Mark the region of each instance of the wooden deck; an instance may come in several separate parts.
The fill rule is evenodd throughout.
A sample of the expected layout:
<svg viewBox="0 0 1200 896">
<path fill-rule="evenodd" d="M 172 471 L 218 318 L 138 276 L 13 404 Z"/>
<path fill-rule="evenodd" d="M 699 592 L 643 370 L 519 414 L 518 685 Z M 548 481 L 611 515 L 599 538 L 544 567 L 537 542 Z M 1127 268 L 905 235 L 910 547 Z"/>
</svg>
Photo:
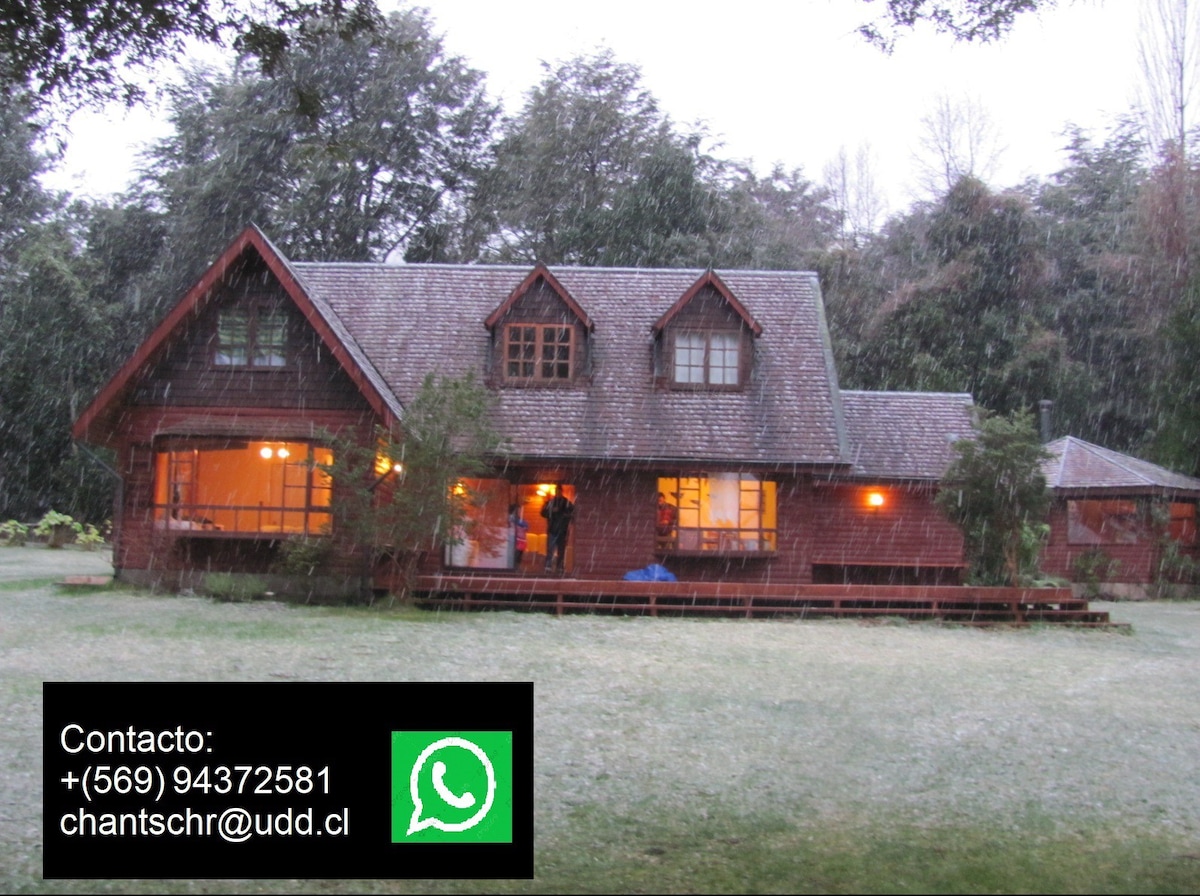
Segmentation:
<svg viewBox="0 0 1200 896">
<path fill-rule="evenodd" d="M 1070 588 L 990 588 L 970 586 L 796 585 L 717 582 L 643 582 L 552 577 L 525 577 L 478 574 L 443 574 L 418 577 L 415 593 L 418 606 L 447 610 L 503 610 L 566 613 L 598 613 L 628 615 L 763 618 L 897 617 L 975 625 L 1029 625 L 1033 623 L 1054 623 L 1086 627 L 1124 627 L 1110 621 L 1108 613 L 1089 610 L 1087 600 L 1073 597 Z"/>
</svg>

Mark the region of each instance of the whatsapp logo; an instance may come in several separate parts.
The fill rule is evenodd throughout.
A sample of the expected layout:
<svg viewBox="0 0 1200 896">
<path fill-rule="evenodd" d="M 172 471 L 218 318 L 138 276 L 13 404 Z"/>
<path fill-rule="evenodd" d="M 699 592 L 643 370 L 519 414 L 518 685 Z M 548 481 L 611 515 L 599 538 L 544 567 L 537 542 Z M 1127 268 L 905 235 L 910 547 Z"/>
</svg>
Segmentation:
<svg viewBox="0 0 1200 896">
<path fill-rule="evenodd" d="M 391 737 L 392 785 L 392 843 L 512 843 L 512 733 L 507 731 L 465 732 L 393 731 Z"/>
</svg>

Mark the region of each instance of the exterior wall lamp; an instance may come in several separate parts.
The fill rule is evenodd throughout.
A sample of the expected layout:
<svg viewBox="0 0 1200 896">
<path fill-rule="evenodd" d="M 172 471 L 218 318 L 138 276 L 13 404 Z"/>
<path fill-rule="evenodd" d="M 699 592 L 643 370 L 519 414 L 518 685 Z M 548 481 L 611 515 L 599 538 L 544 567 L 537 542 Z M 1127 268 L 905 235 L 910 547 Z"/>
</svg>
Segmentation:
<svg viewBox="0 0 1200 896">
<path fill-rule="evenodd" d="M 389 461 L 381 461 L 377 458 L 376 465 L 377 477 L 372 484 L 368 487 L 368 491 L 373 492 L 390 474 L 395 473 L 399 476 L 403 474 L 403 468 L 402 464 Z"/>
<path fill-rule="evenodd" d="M 876 512 L 885 505 L 886 501 L 884 493 L 879 490 L 870 490 L 866 496 L 866 502 L 868 507 L 872 512 Z"/>
</svg>

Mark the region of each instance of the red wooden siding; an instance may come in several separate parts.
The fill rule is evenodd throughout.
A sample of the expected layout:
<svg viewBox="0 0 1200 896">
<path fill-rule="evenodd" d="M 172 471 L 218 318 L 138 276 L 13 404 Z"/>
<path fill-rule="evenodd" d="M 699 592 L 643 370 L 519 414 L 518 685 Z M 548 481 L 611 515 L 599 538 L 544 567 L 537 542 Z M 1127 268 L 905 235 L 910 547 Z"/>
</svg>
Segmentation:
<svg viewBox="0 0 1200 896">
<path fill-rule="evenodd" d="M 199 316 L 190 322 L 181 337 L 172 344 L 161 361 L 138 383 L 129 399 L 132 405 L 181 405 L 204 407 L 315 409 L 366 409 L 368 405 L 360 391 L 279 286 L 274 282 L 248 291 L 232 284 L 218 300 L 208 304 Z M 269 303 L 280 308 L 287 317 L 289 365 L 285 367 L 260 369 L 218 366 L 211 363 L 219 312 L 241 302 Z"/>
<path fill-rule="evenodd" d="M 1076 570 L 1077 559 L 1090 552 L 1098 551 L 1119 563 L 1108 580 L 1114 582 L 1134 584 L 1149 584 L 1158 580 L 1158 569 L 1161 559 L 1161 549 L 1151 538 L 1132 544 L 1109 543 L 1094 545 L 1070 544 L 1068 540 L 1069 527 L 1066 500 L 1056 500 L 1053 505 L 1048 520 L 1051 527 L 1050 538 L 1042 553 L 1042 568 L 1045 573 L 1075 581 L 1082 581 Z M 1184 555 L 1200 560 L 1200 547 L 1183 548 Z"/>
<path fill-rule="evenodd" d="M 957 571 L 962 564 L 963 544 L 961 535 L 933 503 L 934 487 L 926 485 L 896 485 L 822 484 L 815 489 L 813 506 L 818 524 L 814 528 L 812 563 L 823 567 L 897 568 Z M 866 497 L 874 491 L 883 495 L 883 505 L 872 508 Z"/>
</svg>

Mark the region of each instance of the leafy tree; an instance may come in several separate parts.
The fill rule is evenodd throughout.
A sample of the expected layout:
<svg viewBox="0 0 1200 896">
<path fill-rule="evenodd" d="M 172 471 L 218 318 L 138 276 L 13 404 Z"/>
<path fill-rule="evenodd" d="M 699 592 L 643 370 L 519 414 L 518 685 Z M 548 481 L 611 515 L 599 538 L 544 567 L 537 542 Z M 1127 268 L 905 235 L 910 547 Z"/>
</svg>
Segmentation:
<svg viewBox="0 0 1200 896">
<path fill-rule="evenodd" d="M 488 424 L 489 395 L 471 376 L 451 380 L 428 374 L 413 400 L 406 407 L 400 433 L 379 432 L 374 442 L 351 439 L 334 440 L 334 461 L 327 469 L 335 484 L 333 508 L 336 538 L 353 546 L 363 562 L 363 592 L 369 592 L 369 575 L 384 558 L 390 558 L 406 591 L 422 554 L 447 542 L 465 525 L 467 509 L 453 488 L 459 479 L 482 476 L 489 468 L 489 460 L 502 450 L 501 440 Z"/>
<path fill-rule="evenodd" d="M 11 275 L 16 256 L 34 224 L 45 222 L 59 203 L 57 199 L 42 186 L 38 178 L 49 167 L 51 160 L 47 153 L 38 148 L 38 125 L 34 117 L 30 97 L 20 89 L 0 90 L 0 278 Z"/>
<path fill-rule="evenodd" d="M 875 20 L 859 27 L 859 33 L 872 43 L 888 51 L 892 50 L 900 35 L 920 23 L 929 23 L 939 32 L 948 34 L 956 40 L 967 42 L 977 41 L 984 43 L 999 39 L 1008 33 L 1020 15 L 1053 6 L 1055 0 L 886 0 L 884 14 Z"/>
<path fill-rule="evenodd" d="M 476 235 L 482 257 L 492 260 L 592 265 L 679 264 L 675 247 L 705 232 L 710 214 L 698 134 L 678 135 L 641 82 L 640 69 L 617 61 L 608 50 L 564 62 L 531 91 L 521 112 L 503 122 L 492 169 L 481 184 L 467 225 Z"/>
<path fill-rule="evenodd" d="M 1194 285 L 1165 323 L 1162 339 L 1165 351 L 1162 374 L 1155 386 L 1159 415 L 1153 443 L 1154 455 L 1165 466 L 1192 476 L 1200 476 L 1200 336 L 1200 287 Z"/>
<path fill-rule="evenodd" d="M 736 168 L 720 195 L 729 210 L 722 223 L 720 232 L 712 237 L 720 245 L 714 264 L 718 266 L 766 270 L 811 269 L 824 251 L 836 242 L 840 234 L 841 216 L 833 206 L 833 195 L 828 188 L 818 186 L 806 179 L 799 168 L 787 170 L 777 164 L 766 177 L 760 177 L 747 168 Z"/>
<path fill-rule="evenodd" d="M 1032 415 L 1027 411 L 1017 411 L 1006 417 L 983 412 L 976 438 L 961 440 L 955 444 L 956 458 L 944 474 L 936 502 L 963 534 L 967 555 L 971 564 L 970 579 L 977 584 L 1017 586 L 1035 574 L 1050 497 L 1040 464 L 1049 456 L 1041 442 Z"/>
<path fill-rule="evenodd" d="M 1045 262 L 1024 198 L 1014 193 L 994 194 L 974 178 L 965 178 L 923 219 L 912 250 L 921 256 L 921 266 L 909 268 L 914 279 L 903 278 L 876 314 L 859 359 L 857 374 L 874 388 L 971 392 L 981 404 L 1006 411 L 1047 396 L 1023 394 L 1029 389 L 1043 390 L 1045 378 L 1056 373 L 1043 369 L 1045 360 L 1054 361 L 1059 352 L 1028 353 L 1026 349 L 1055 339 L 1037 315 L 1043 304 Z"/>
<path fill-rule="evenodd" d="M 1068 165 L 1036 189 L 1033 210 L 1050 265 L 1051 278 L 1046 291 L 1053 304 L 1045 319 L 1059 338 L 1075 373 L 1064 377 L 1046 397 L 1054 399 L 1056 418 L 1062 431 L 1121 450 L 1137 449 L 1151 425 L 1147 358 L 1154 352 L 1135 300 L 1143 257 L 1137 236 L 1139 195 L 1147 175 L 1144 162 L 1144 143 L 1132 121 L 1120 121 L 1102 143 L 1096 144 L 1078 128 L 1068 131 Z"/>
<path fill-rule="evenodd" d="M 0 516 L 31 519 L 52 508 L 87 520 L 100 521 L 111 513 L 112 482 L 87 458 L 74 452 L 70 439 L 71 424 L 98 387 L 109 366 L 108 348 L 118 317 L 90 301 L 74 236 L 61 224 L 45 224 L 32 229 L 14 263 L 18 276 L 4 279 L 0 299 Z"/>
<path fill-rule="evenodd" d="M 246 223 L 258 223 L 288 254 L 312 260 L 382 260 L 405 243 L 416 229 L 436 220 L 447 203 L 468 191 L 481 165 L 495 110 L 484 98 L 481 74 L 446 56 L 423 10 L 393 14 L 373 29 L 344 38 L 335 27 L 314 23 L 281 54 L 270 76 L 238 70 L 227 76 L 196 70 L 172 97 L 174 134 L 149 152 L 144 191 L 168 215 L 168 248 L 175 256 L 173 267 L 189 281 Z"/>
<path fill-rule="evenodd" d="M 131 104 L 141 100 L 145 90 L 133 77 L 133 71 L 181 54 L 189 40 L 223 47 L 231 43 L 257 55 L 268 70 L 290 45 L 296 29 L 315 16 L 335 19 L 345 35 L 370 28 L 378 15 L 373 2 L 364 0 L 349 5 L 343 0 L 275 0 L 258 7 L 261 16 L 235 0 L 142 0 L 132 3 L 109 0 L 0 0 L 0 83 L 27 86 L 39 97 L 67 99 L 73 104 L 119 99 Z"/>
</svg>

